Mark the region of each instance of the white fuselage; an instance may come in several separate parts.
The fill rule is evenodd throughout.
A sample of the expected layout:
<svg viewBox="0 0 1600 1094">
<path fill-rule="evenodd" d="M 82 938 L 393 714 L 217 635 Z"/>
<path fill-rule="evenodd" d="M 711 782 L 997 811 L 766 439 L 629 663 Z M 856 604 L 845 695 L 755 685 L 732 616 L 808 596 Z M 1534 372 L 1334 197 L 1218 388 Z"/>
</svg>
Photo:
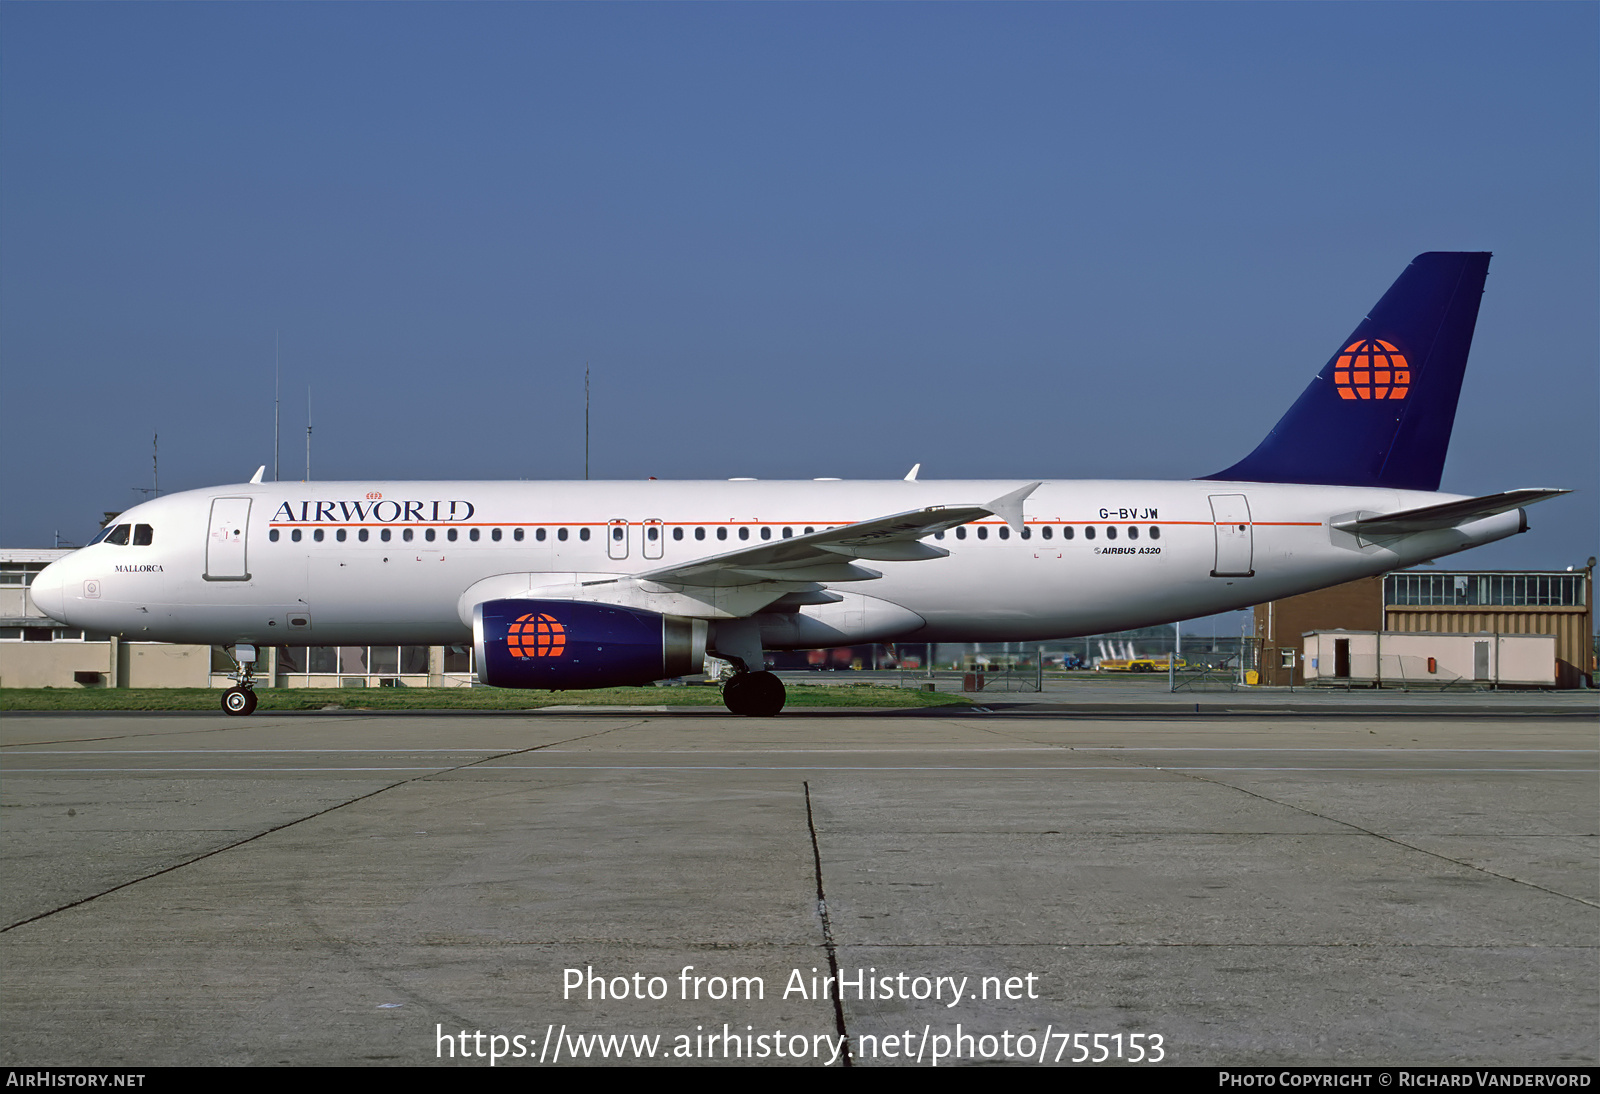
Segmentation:
<svg viewBox="0 0 1600 1094">
<path fill-rule="evenodd" d="M 478 586 L 484 599 L 574 586 L 757 545 L 763 541 L 935 505 L 978 504 L 1016 488 L 1019 481 L 735 481 L 693 482 L 378 482 L 260 483 L 185 492 L 146 502 L 118 516 L 116 524 L 149 525 L 148 545 L 95 543 L 51 565 L 32 586 L 36 605 L 63 622 L 132 639 L 221 644 L 445 644 L 471 640 L 469 589 Z M 876 641 L 1016 641 L 1108 632 L 1225 611 L 1406 566 L 1509 536 L 1523 527 L 1519 510 L 1458 527 L 1365 542 L 1332 523 L 1455 500 L 1459 495 L 1368 488 L 1191 481 L 1045 481 L 1026 499 L 1024 535 L 995 516 L 925 540 L 949 557 L 870 564 L 882 577 L 832 587 L 845 602 L 798 607 L 798 615 L 826 622 L 822 631 L 763 616 L 762 641 L 770 648 Z"/>
</svg>

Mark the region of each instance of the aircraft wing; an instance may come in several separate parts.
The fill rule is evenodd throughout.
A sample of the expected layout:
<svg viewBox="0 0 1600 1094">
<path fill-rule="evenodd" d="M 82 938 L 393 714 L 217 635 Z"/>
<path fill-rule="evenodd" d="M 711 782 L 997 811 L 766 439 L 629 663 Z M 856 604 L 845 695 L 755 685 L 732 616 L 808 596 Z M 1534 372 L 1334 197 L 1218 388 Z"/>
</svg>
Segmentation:
<svg viewBox="0 0 1600 1094">
<path fill-rule="evenodd" d="M 881 576 L 879 572 L 857 564 L 858 560 L 879 561 L 912 561 L 946 557 L 947 550 L 920 541 L 927 535 L 989 516 L 1000 516 L 1016 528 L 1021 526 L 1023 501 L 1041 484 L 1035 482 L 982 505 L 933 506 L 831 528 L 787 539 L 767 541 L 726 553 L 659 568 L 634 575 L 634 580 L 676 587 L 714 588 L 765 582 L 804 583 L 867 580 Z"/>
<path fill-rule="evenodd" d="M 1399 535 L 1456 527 L 1486 517 L 1506 512 L 1571 492 L 1564 489 L 1540 488 L 1522 488 L 1501 493 L 1375 516 L 1337 522 L 1332 526 L 1339 530 L 1364 536 Z"/>
</svg>

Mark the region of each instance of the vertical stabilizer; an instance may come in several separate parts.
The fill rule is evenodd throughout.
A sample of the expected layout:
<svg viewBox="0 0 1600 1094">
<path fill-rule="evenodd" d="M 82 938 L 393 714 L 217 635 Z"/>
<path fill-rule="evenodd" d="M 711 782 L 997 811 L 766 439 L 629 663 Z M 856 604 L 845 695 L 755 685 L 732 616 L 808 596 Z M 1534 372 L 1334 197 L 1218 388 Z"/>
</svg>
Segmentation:
<svg viewBox="0 0 1600 1094">
<path fill-rule="evenodd" d="M 1491 254 L 1484 252 L 1430 252 L 1417 256 L 1363 321 L 1346 339 L 1298 400 L 1250 455 L 1226 470 L 1204 478 L 1212 480 L 1386 487 L 1434 491 L 1438 489 Z"/>
</svg>

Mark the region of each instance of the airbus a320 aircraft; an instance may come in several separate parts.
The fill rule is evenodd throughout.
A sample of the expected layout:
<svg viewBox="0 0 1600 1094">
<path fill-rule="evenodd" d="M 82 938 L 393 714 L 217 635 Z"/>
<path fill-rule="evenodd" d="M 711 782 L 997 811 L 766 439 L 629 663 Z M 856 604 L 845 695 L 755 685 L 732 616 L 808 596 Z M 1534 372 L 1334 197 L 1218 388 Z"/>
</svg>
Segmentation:
<svg viewBox="0 0 1600 1094">
<path fill-rule="evenodd" d="M 131 508 L 89 545 L 45 568 L 30 587 L 35 605 L 62 623 L 136 639 L 228 646 L 240 668 L 221 705 L 235 716 L 254 711 L 253 673 L 258 646 L 474 643 L 479 681 L 503 688 L 569 689 L 639 684 L 698 671 L 709 651 L 736 667 L 722 698 L 735 714 L 775 715 L 785 703 L 784 685 L 764 667 L 763 650 L 820 648 L 883 641 L 950 642 L 1039 640 L 1114 631 L 1231 610 L 1440 557 L 1527 530 L 1523 506 L 1567 491 L 1529 488 L 1481 497 L 1436 494 L 1489 263 L 1488 253 L 1428 253 L 1416 257 L 1255 451 L 1227 470 L 1193 481 L 924 481 L 852 482 L 260 482 L 173 494 Z"/>
</svg>

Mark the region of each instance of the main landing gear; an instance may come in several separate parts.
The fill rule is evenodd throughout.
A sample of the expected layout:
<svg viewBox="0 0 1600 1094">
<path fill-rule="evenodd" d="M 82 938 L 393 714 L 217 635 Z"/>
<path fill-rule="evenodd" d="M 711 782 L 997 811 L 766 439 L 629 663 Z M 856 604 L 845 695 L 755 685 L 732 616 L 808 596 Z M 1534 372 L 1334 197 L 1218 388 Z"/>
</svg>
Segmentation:
<svg viewBox="0 0 1600 1094">
<path fill-rule="evenodd" d="M 780 713 L 786 702 L 786 690 L 780 679 L 770 671 L 741 672 L 728 679 L 723 687 L 722 696 L 727 709 L 734 714 L 758 717 L 770 717 Z"/>
<path fill-rule="evenodd" d="M 233 657 L 239 670 L 228 675 L 236 682 L 235 686 L 224 691 L 221 698 L 221 706 L 224 712 L 231 716 L 248 716 L 256 709 L 258 700 L 254 688 L 254 670 L 256 662 L 256 648 L 251 645 L 240 644 L 234 647 Z"/>
</svg>

